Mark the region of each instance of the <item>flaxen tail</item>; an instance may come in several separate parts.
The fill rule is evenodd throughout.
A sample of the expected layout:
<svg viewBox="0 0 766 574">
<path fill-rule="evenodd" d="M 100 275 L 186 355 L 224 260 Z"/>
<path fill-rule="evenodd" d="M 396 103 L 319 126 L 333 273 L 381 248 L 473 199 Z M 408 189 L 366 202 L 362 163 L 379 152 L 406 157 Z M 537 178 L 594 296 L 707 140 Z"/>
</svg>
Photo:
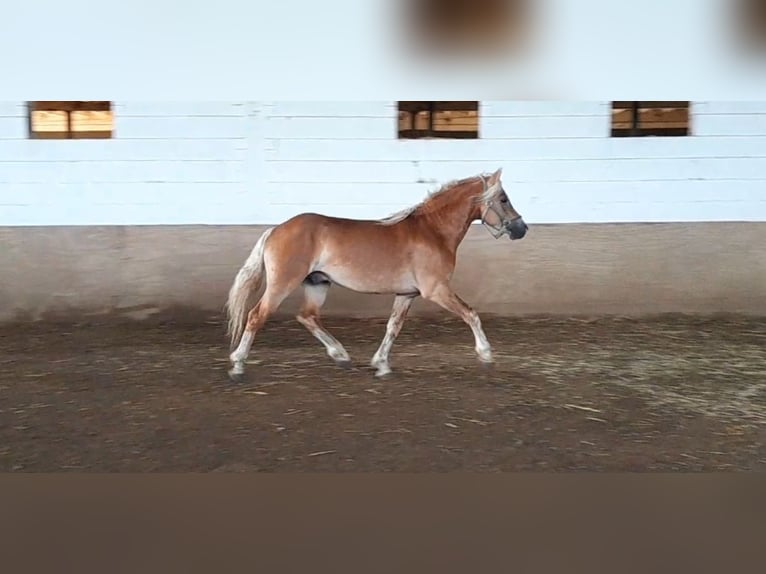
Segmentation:
<svg viewBox="0 0 766 574">
<path fill-rule="evenodd" d="M 228 334 L 231 338 L 232 348 L 238 342 L 244 330 L 247 314 L 249 309 L 248 304 L 252 295 L 260 288 L 263 279 L 264 269 L 264 252 L 266 242 L 274 228 L 269 228 L 261 235 L 244 264 L 238 272 L 230 289 L 226 306 L 228 315 Z"/>
</svg>

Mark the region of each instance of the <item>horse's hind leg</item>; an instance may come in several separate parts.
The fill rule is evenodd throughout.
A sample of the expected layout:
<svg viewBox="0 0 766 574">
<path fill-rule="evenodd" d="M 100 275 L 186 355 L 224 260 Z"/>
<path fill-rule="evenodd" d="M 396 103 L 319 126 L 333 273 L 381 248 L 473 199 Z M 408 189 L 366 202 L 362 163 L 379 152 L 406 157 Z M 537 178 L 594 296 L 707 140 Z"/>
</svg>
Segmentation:
<svg viewBox="0 0 766 574">
<path fill-rule="evenodd" d="M 389 374 L 391 371 L 389 363 L 389 355 L 393 344 L 400 331 L 409 310 L 415 297 L 408 295 L 402 295 L 395 298 L 391 314 L 387 324 L 386 334 L 380 346 L 374 355 L 370 363 L 372 367 L 376 369 L 375 375 L 379 377 Z"/>
<path fill-rule="evenodd" d="M 234 379 L 240 378 L 244 373 L 244 366 L 256 334 L 263 326 L 270 315 L 275 312 L 284 300 L 297 285 L 289 284 L 278 287 L 269 284 L 261 299 L 249 312 L 245 329 L 237 347 L 230 355 L 230 360 L 233 365 L 228 374 Z"/>
<path fill-rule="evenodd" d="M 303 283 L 305 296 L 302 308 L 296 319 L 315 337 L 325 346 L 327 353 L 339 366 L 348 367 L 351 363 L 349 355 L 341 343 L 330 334 L 321 324 L 319 318 L 319 312 L 325 301 L 327 293 L 331 285 L 330 281 L 313 281 L 308 279 Z"/>
</svg>

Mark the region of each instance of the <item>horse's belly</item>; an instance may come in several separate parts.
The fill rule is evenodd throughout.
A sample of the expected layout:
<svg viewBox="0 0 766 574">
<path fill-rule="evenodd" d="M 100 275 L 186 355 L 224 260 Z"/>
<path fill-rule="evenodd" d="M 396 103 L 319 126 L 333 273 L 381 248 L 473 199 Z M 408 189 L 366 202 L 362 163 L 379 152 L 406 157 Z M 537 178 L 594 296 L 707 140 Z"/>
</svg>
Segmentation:
<svg viewBox="0 0 766 574">
<path fill-rule="evenodd" d="M 349 289 L 364 293 L 409 293 L 417 291 L 414 279 L 410 272 L 403 272 L 387 270 L 371 261 L 366 264 L 354 266 L 335 264 L 324 265 L 317 269 L 327 275 L 332 282 Z"/>
</svg>

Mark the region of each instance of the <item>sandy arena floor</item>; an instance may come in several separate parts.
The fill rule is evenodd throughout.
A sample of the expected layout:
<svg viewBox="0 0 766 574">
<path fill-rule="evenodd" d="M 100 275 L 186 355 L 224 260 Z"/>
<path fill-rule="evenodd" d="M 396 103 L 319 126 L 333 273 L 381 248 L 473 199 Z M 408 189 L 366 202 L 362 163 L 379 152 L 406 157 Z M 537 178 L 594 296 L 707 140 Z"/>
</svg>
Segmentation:
<svg viewBox="0 0 766 574">
<path fill-rule="evenodd" d="M 39 324 L 0 328 L 0 471 L 456 471 L 680 471 L 766 469 L 766 319 L 676 317 L 654 320 L 483 319 L 498 364 L 488 371 L 475 360 L 469 328 L 451 317 L 409 318 L 392 352 L 393 377 L 377 381 L 366 365 L 384 333 L 385 321 L 325 319 L 326 326 L 345 344 L 356 364 L 350 371 L 336 368 L 320 346 L 295 320 L 272 320 L 257 340 L 245 384 L 232 385 L 226 376 L 228 348 L 220 318 L 204 318 L 194 327 L 166 321 L 81 325 Z"/>
</svg>

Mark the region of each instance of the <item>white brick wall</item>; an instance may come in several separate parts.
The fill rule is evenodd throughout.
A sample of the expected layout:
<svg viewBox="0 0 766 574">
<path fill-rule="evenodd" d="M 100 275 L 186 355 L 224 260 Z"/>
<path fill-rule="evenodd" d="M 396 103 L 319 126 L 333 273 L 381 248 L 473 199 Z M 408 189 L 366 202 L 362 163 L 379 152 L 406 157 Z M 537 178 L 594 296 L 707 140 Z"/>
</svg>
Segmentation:
<svg viewBox="0 0 766 574">
<path fill-rule="evenodd" d="M 396 102 L 283 102 L 115 103 L 115 138 L 111 140 L 27 140 L 24 102 L 0 103 L 0 225 L 224 224 L 277 222 L 304 210 L 354 217 L 377 218 L 420 200 L 426 192 L 442 182 L 502 166 L 507 187 L 515 205 L 531 223 L 564 222 L 766 220 L 766 102 L 692 102 L 692 138 L 609 138 L 609 102 L 481 102 L 481 140 L 396 140 Z"/>
</svg>

